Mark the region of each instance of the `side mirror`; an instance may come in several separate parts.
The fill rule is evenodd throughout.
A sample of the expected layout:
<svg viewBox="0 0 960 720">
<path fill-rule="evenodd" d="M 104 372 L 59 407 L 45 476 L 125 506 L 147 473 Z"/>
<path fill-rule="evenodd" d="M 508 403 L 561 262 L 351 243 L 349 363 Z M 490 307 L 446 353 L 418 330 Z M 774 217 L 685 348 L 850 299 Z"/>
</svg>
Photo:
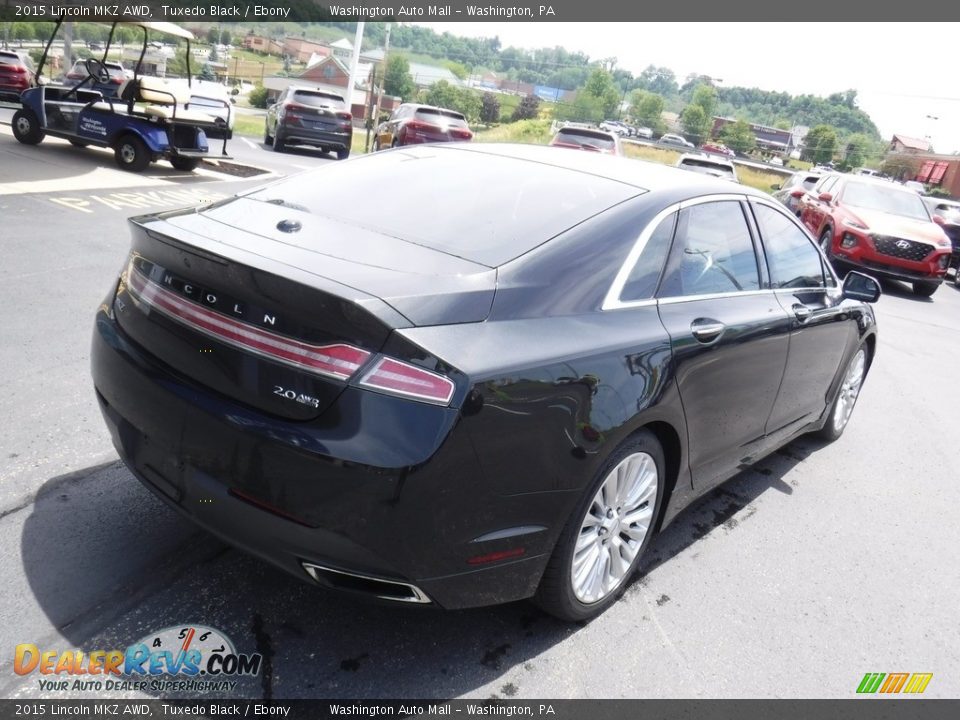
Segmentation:
<svg viewBox="0 0 960 720">
<path fill-rule="evenodd" d="M 843 281 L 842 290 L 843 297 L 873 303 L 877 301 L 881 295 L 881 289 L 879 283 L 873 278 L 865 274 L 854 271 L 849 271 Z"/>
<path fill-rule="evenodd" d="M 937 224 L 942 226 L 946 224 L 944 218 L 940 215 L 936 214 L 932 215 L 932 220 Z"/>
<path fill-rule="evenodd" d="M 818 199 L 823 202 L 828 203 L 832 202 L 833 198 L 832 194 L 828 192 L 822 192 L 818 195 Z"/>
</svg>

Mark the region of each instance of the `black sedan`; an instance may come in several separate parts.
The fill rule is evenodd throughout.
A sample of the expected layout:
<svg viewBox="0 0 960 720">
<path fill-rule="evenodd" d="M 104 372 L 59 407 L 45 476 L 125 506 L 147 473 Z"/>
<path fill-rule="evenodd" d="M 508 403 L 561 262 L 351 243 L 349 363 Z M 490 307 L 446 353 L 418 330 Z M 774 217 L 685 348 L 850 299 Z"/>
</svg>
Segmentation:
<svg viewBox="0 0 960 720">
<path fill-rule="evenodd" d="M 880 295 L 876 281 L 851 271 L 842 286 L 810 236 L 779 203 L 742 186 L 640 161 L 530 146 L 448 144 L 395 149 L 318 169 L 198 210 L 154 214 L 132 219 L 132 250 L 114 289 L 97 312 L 92 357 L 95 390 L 116 447 L 134 474 L 161 499 L 206 529 L 311 583 L 389 601 L 460 609 L 533 597 L 549 612 L 572 621 L 598 614 L 622 592 L 655 533 L 696 497 L 805 432 L 835 439 L 843 432 L 877 348 L 874 315 L 867 303 Z M 393 189 L 369 203 L 369 181 Z"/>
</svg>

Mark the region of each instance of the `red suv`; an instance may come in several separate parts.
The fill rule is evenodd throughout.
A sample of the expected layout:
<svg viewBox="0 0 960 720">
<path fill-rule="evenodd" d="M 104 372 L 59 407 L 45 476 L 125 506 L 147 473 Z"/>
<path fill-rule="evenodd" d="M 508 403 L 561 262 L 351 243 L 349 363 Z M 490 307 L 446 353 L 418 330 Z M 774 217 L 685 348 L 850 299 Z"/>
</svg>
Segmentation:
<svg viewBox="0 0 960 720">
<path fill-rule="evenodd" d="M 18 101 L 21 93 L 34 86 L 35 82 L 34 78 L 35 74 L 32 60 L 26 53 L 8 50 L 0 50 L 0 99 Z"/>
<path fill-rule="evenodd" d="M 474 137 L 463 114 L 454 110 L 424 105 L 407 103 L 400 106 L 391 116 L 389 120 L 383 123 L 377 128 L 373 146 L 374 150 L 405 145 L 457 141 L 469 141 Z"/>
<path fill-rule="evenodd" d="M 830 174 L 823 177 L 812 190 L 800 198 L 799 212 L 803 223 L 817 237 L 824 251 L 837 266 L 846 266 L 864 270 L 870 274 L 911 282 L 915 294 L 925 297 L 931 296 L 942 282 L 950 260 L 951 244 L 943 230 L 933 222 L 919 194 L 887 181 L 855 176 Z"/>
</svg>

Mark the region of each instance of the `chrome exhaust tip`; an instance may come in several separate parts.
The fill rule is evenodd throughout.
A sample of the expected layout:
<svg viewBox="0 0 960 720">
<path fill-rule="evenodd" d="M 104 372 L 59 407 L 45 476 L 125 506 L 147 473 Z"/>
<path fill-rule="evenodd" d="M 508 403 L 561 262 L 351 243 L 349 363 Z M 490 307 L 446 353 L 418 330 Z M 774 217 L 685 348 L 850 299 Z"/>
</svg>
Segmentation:
<svg viewBox="0 0 960 720">
<path fill-rule="evenodd" d="M 421 604 L 428 604 L 432 602 L 421 589 L 409 583 L 381 578 L 330 568 L 301 560 L 301 565 L 310 577 L 319 584 L 335 589 L 352 591 L 370 595 L 382 600 Z"/>
</svg>

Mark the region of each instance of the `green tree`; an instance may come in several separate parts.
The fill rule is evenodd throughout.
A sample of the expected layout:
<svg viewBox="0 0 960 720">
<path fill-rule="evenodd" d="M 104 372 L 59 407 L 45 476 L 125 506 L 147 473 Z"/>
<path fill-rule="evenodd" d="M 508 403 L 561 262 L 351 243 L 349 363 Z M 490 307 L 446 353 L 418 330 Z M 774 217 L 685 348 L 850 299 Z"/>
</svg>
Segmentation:
<svg viewBox="0 0 960 720">
<path fill-rule="evenodd" d="M 838 140 L 836 131 L 828 125 L 822 124 L 814 127 L 809 131 L 804 140 L 803 158 L 818 163 L 826 163 L 831 161 L 837 149 Z"/>
<path fill-rule="evenodd" d="M 661 95 L 643 90 L 635 90 L 631 97 L 631 116 L 634 122 L 651 129 L 657 135 L 662 135 L 667 129 L 662 117 L 665 105 L 665 100 Z"/>
<path fill-rule="evenodd" d="M 706 84 L 700 84 L 695 89 L 693 93 L 691 103 L 700 106 L 703 110 L 708 119 L 713 119 L 715 113 L 717 104 L 717 91 L 712 85 Z"/>
<path fill-rule="evenodd" d="M 688 104 L 684 109 L 680 117 L 680 122 L 685 136 L 692 142 L 699 145 L 708 139 L 712 124 L 711 120 L 706 114 L 701 106 L 697 104 Z"/>
<path fill-rule="evenodd" d="M 607 117 L 602 100 L 583 90 L 578 93 L 574 102 L 561 105 L 556 112 L 557 119 L 577 122 L 598 124 Z"/>
<path fill-rule="evenodd" d="M 494 123 L 499 122 L 501 109 L 500 105 L 500 101 L 496 94 L 489 92 L 485 92 L 481 98 L 480 120 L 485 123 Z"/>
<path fill-rule="evenodd" d="M 511 117 L 512 122 L 529 119 L 537 119 L 539 115 L 540 99 L 537 95 L 530 94 L 524 97 L 514 111 Z"/>
<path fill-rule="evenodd" d="M 852 169 L 863 165 L 868 155 L 872 144 L 870 138 L 861 133 L 851 135 L 847 138 L 845 150 L 845 163 Z"/>
<path fill-rule="evenodd" d="M 880 167 L 880 171 L 885 174 L 898 180 L 910 179 L 916 176 L 918 169 L 918 162 L 913 158 L 906 155 L 894 153 L 890 153 L 885 158 Z"/>
<path fill-rule="evenodd" d="M 250 92 L 248 98 L 252 107 L 264 109 L 268 106 L 268 94 L 267 90 L 264 86 L 257 84 Z"/>
<path fill-rule="evenodd" d="M 740 154 L 746 154 L 756 146 L 756 139 L 749 123 L 742 119 L 740 119 L 735 122 L 726 124 L 721 130 L 720 135 L 720 140 L 731 149 Z"/>
<path fill-rule="evenodd" d="M 216 81 L 216 76 L 212 68 L 209 63 L 204 63 L 197 77 L 201 80 L 208 81 Z"/>
<path fill-rule="evenodd" d="M 612 74 L 599 68 L 592 72 L 583 88 L 578 94 L 578 102 L 581 95 L 587 95 L 589 99 L 585 99 L 581 104 L 583 108 L 590 107 L 599 107 L 601 116 L 598 120 L 613 117 L 616 113 L 621 101 L 621 94 L 614 83 Z"/>
<path fill-rule="evenodd" d="M 216 45 L 211 45 L 207 60 L 210 62 L 219 62 L 219 56 Z"/>
<path fill-rule="evenodd" d="M 440 80 L 432 85 L 424 95 L 424 102 L 430 105 L 460 111 L 471 123 L 476 121 L 480 118 L 481 101 L 477 94 L 469 89 L 456 87 L 444 80 Z"/>
<path fill-rule="evenodd" d="M 400 97 L 405 101 L 412 100 L 416 93 L 416 86 L 410 73 L 409 61 L 402 55 L 395 54 L 390 56 L 387 62 L 384 79 L 384 90 L 387 94 Z"/>
</svg>

